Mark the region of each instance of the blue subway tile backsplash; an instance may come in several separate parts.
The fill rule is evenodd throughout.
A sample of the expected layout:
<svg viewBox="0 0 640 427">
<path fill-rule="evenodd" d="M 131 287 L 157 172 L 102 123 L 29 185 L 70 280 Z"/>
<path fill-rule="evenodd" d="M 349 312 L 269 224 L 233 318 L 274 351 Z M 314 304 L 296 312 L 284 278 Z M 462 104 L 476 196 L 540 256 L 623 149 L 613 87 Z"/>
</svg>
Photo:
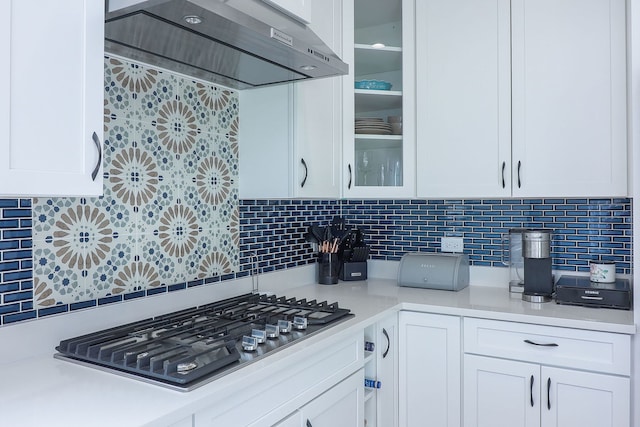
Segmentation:
<svg viewBox="0 0 640 427">
<path fill-rule="evenodd" d="M 30 199 L 0 199 L 0 316 L 2 324 L 15 322 L 36 317 L 33 307 L 32 274 L 32 253 L 31 249 L 32 241 Z"/>
<path fill-rule="evenodd" d="M 441 237 L 458 236 L 464 238 L 464 247 L 472 265 L 502 267 L 502 242 L 509 228 L 546 228 L 555 231 L 552 247 L 554 269 L 569 272 L 587 272 L 590 260 L 597 259 L 615 261 L 618 274 L 632 274 L 632 200 L 627 198 L 597 199 L 558 199 L 458 200 L 239 200 L 239 270 L 233 273 L 118 295 L 34 310 L 30 243 L 31 229 L 15 223 L 0 223 L 0 278 L 0 319 L 6 324 L 128 300 L 246 276 L 254 269 L 267 272 L 300 266 L 315 262 L 313 247 L 304 238 L 310 225 L 328 225 L 335 216 L 344 216 L 348 226 L 362 228 L 371 247 L 371 258 L 381 260 L 399 260 L 404 253 L 412 251 L 435 252 L 439 250 Z M 0 219 L 4 210 L 31 204 L 28 200 L 0 200 Z"/>
<path fill-rule="evenodd" d="M 420 200 L 403 201 L 393 200 L 348 200 L 342 202 L 342 213 L 350 224 L 368 230 L 372 259 L 397 260 L 407 251 L 435 252 L 439 250 L 441 237 L 463 237 L 465 251 L 469 256 L 471 265 L 502 267 L 502 243 L 510 228 L 543 228 L 553 230 L 553 266 L 556 270 L 587 272 L 591 260 L 616 261 L 617 273 L 630 275 L 632 259 L 632 232 L 631 199 L 559 199 Z"/>
</svg>

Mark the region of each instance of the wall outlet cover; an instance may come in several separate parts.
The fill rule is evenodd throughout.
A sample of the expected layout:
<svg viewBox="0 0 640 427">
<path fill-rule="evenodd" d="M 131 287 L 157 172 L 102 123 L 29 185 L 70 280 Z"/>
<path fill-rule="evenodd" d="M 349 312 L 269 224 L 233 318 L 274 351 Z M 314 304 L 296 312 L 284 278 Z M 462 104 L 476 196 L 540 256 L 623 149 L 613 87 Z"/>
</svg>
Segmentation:
<svg viewBox="0 0 640 427">
<path fill-rule="evenodd" d="M 441 251 L 443 252 L 462 253 L 464 249 L 464 241 L 462 237 L 441 237 Z"/>
</svg>

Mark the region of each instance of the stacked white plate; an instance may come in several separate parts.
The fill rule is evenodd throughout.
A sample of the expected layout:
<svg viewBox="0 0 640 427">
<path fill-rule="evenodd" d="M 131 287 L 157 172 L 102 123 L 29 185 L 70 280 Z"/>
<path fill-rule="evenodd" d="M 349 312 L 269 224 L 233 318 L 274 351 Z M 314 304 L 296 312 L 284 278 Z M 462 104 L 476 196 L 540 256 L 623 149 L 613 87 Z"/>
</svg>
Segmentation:
<svg viewBox="0 0 640 427">
<path fill-rule="evenodd" d="M 391 125 L 387 123 L 381 118 L 355 118 L 355 134 L 373 134 L 388 135 L 392 133 Z"/>
</svg>

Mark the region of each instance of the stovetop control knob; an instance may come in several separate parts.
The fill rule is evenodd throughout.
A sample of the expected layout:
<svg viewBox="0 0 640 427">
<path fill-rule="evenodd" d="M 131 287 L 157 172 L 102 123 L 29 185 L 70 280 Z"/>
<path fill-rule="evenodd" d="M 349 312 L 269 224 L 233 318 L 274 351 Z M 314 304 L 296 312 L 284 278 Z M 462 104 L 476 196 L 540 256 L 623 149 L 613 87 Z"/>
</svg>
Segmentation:
<svg viewBox="0 0 640 427">
<path fill-rule="evenodd" d="M 267 334 L 265 330 L 253 329 L 252 330 L 251 336 L 255 338 L 258 344 L 263 344 L 266 340 Z"/>
<path fill-rule="evenodd" d="M 299 316 L 294 316 L 293 327 L 297 330 L 306 330 L 307 328 L 307 318 Z"/>
<path fill-rule="evenodd" d="M 265 328 L 266 336 L 267 338 L 272 339 L 278 338 L 280 334 L 279 326 L 277 325 L 267 324 Z"/>
<path fill-rule="evenodd" d="M 253 351 L 257 350 L 258 346 L 258 343 L 256 338 L 251 336 L 243 336 L 242 341 L 242 346 L 244 351 Z"/>
<path fill-rule="evenodd" d="M 278 320 L 279 333 L 283 334 L 287 334 L 291 331 L 292 325 L 291 321 L 285 320 Z"/>
</svg>

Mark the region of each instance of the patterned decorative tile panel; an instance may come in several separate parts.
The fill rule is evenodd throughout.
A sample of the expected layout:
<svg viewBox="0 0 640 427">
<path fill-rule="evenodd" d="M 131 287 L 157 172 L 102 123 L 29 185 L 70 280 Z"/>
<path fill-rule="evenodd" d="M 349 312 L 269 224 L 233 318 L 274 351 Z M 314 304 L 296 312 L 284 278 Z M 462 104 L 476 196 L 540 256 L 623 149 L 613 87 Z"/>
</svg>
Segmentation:
<svg viewBox="0 0 640 427">
<path fill-rule="evenodd" d="M 206 278 L 233 273 L 239 270 L 238 160 L 237 156 L 238 100 L 236 92 L 181 77 L 115 58 L 105 58 L 104 196 L 99 198 L 35 198 L 33 204 L 34 305 L 40 310 L 92 301 L 99 305 L 141 296 L 156 288 L 172 290 L 187 282 L 203 283 Z"/>
</svg>

